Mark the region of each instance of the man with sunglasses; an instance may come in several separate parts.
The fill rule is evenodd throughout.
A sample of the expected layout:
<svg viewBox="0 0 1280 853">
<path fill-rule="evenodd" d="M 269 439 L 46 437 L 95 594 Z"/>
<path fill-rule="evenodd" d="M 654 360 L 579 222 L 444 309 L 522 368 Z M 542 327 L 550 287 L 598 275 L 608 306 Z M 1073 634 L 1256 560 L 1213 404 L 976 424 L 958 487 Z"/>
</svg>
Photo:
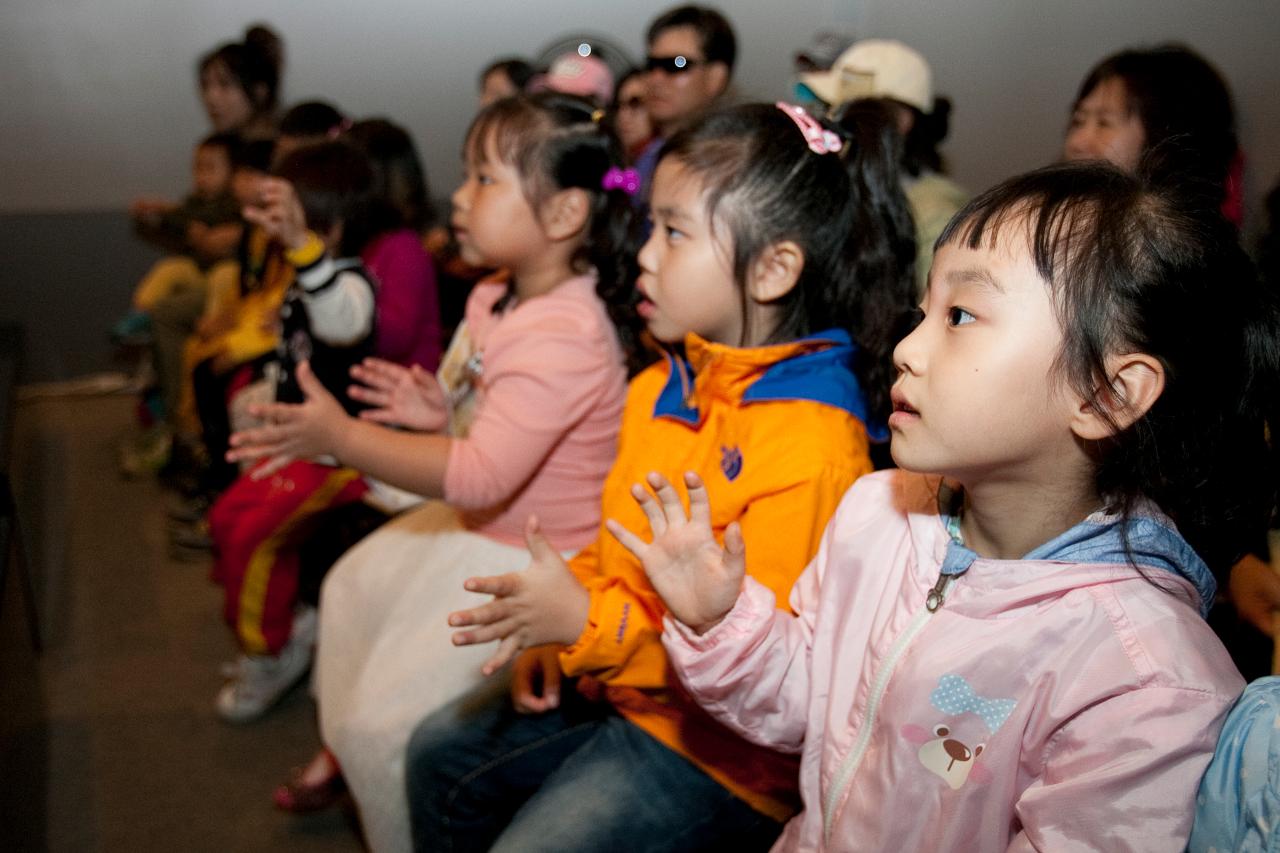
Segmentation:
<svg viewBox="0 0 1280 853">
<path fill-rule="evenodd" d="M 656 18 L 648 30 L 646 67 L 648 87 L 646 105 L 657 135 L 638 158 L 635 167 L 643 179 L 645 198 L 661 144 L 683 125 L 690 123 L 713 106 L 729 87 L 736 55 L 736 40 L 732 27 L 722 14 L 711 8 L 687 4 L 670 10 Z"/>
</svg>

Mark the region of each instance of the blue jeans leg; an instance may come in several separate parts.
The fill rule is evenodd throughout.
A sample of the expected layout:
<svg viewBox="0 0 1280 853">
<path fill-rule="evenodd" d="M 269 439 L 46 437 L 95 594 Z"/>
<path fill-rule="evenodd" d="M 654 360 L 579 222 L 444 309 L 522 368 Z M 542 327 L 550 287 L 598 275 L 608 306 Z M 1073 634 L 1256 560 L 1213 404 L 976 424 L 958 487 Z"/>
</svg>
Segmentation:
<svg viewBox="0 0 1280 853">
<path fill-rule="evenodd" d="M 491 848 L 496 853 L 531 853 L 535 851 L 599 851 L 605 853 L 632 851 L 768 850 L 782 829 L 781 824 L 756 811 L 678 753 L 619 716 L 610 716 L 546 779 L 536 793 L 522 806 Z"/>
<path fill-rule="evenodd" d="M 545 714 L 521 715 L 513 709 L 505 683 L 489 683 L 425 718 L 412 735 L 406 752 L 406 783 L 415 851 L 486 851 L 519 808 L 560 764 L 591 736 L 612 710 L 608 705 L 584 700 L 569 683 L 563 686 L 561 707 Z"/>
</svg>

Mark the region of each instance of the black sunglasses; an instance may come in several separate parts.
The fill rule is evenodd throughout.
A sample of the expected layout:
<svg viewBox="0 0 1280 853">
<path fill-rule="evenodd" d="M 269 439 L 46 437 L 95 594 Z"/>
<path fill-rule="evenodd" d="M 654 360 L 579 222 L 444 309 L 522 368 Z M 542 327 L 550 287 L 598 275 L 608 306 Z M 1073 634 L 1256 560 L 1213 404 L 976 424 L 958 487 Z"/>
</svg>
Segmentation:
<svg viewBox="0 0 1280 853">
<path fill-rule="evenodd" d="M 707 64 L 706 60 L 692 59 L 682 55 L 667 57 L 648 56 L 645 63 L 645 67 L 648 72 L 662 71 L 668 74 L 679 74 L 692 69 L 698 66 Z"/>
</svg>

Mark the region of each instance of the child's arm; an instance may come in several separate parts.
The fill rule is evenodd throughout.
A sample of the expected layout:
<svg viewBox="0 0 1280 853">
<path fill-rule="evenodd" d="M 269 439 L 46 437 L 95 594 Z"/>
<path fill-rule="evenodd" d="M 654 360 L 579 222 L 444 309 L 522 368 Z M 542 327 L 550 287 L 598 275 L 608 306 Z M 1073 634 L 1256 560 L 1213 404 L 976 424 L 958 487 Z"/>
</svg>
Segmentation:
<svg viewBox="0 0 1280 853">
<path fill-rule="evenodd" d="M 613 520 L 607 522 L 610 532 L 641 561 L 647 575 L 669 609 L 662 640 L 674 670 L 696 700 L 713 715 L 751 741 L 781 751 L 799 751 L 804 740 L 809 698 L 809 663 L 821 565 L 825 554 L 825 540 L 817 559 L 800 577 L 790 595 L 794 615 L 777 609 L 773 592 L 745 574 L 746 544 L 736 521 L 725 532 L 723 548 L 716 542 L 710 526 L 710 507 L 705 489 L 696 474 L 685 473 L 690 508 L 687 519 L 675 489 L 659 475 L 649 477 L 657 499 L 638 486 L 633 492 L 649 521 L 654 540 L 648 543 Z"/>
<path fill-rule="evenodd" d="M 307 396 L 300 405 L 275 404 L 257 409 L 269 425 L 234 435 L 228 459 L 234 461 L 284 453 L 297 458 L 326 454 L 377 479 L 426 497 L 441 497 L 463 509 L 484 509 L 501 505 L 530 480 L 559 442 L 599 402 L 603 375 L 615 376 L 618 367 L 604 338 L 584 334 L 580 326 L 563 318 L 534 318 L 513 328 L 509 341 L 486 350 L 484 393 L 468 436 L 464 440 L 428 434 L 391 431 L 375 423 L 349 417 L 311 375 L 305 386 L 299 369 L 299 382 Z"/>
<path fill-rule="evenodd" d="M 244 219 L 262 227 L 267 234 L 285 246 L 286 257 L 296 270 L 296 280 L 303 292 L 311 323 L 312 334 L 326 343 L 340 346 L 354 343 L 367 336 L 372 328 L 375 307 L 372 287 L 364 276 L 349 270 L 340 270 L 317 235 L 307 229 L 303 209 L 291 184 L 279 178 L 266 178 L 261 181 L 259 192 L 260 206 L 244 208 Z"/>
<path fill-rule="evenodd" d="M 1052 737 L 1037 766 L 1029 766 L 1037 779 L 1024 790 L 1014 806 L 1020 829 L 1009 846 L 1010 851 L 1085 849 L 1116 849 L 1118 837 L 1125 839 L 1124 849 L 1139 851 L 1184 850 L 1191 828 L 1198 785 L 1216 747 L 1217 736 L 1231 703 L 1229 698 L 1208 690 L 1153 686 L 1125 692 L 1082 710 Z"/>
</svg>

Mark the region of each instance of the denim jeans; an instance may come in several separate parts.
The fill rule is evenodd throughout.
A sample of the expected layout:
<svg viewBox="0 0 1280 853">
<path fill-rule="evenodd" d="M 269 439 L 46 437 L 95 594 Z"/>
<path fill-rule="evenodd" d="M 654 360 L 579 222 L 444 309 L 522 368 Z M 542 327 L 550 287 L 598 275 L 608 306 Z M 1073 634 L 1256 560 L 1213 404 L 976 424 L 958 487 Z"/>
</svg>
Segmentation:
<svg viewBox="0 0 1280 853">
<path fill-rule="evenodd" d="M 517 714 L 507 695 L 487 686 L 426 718 L 411 737 L 406 758 L 406 778 L 415 850 L 423 851 L 601 851 L 767 850 L 781 830 L 781 825 L 750 807 L 693 764 L 614 712 L 608 704 L 589 702 L 566 684 L 560 709 L 538 715 Z"/>
</svg>

